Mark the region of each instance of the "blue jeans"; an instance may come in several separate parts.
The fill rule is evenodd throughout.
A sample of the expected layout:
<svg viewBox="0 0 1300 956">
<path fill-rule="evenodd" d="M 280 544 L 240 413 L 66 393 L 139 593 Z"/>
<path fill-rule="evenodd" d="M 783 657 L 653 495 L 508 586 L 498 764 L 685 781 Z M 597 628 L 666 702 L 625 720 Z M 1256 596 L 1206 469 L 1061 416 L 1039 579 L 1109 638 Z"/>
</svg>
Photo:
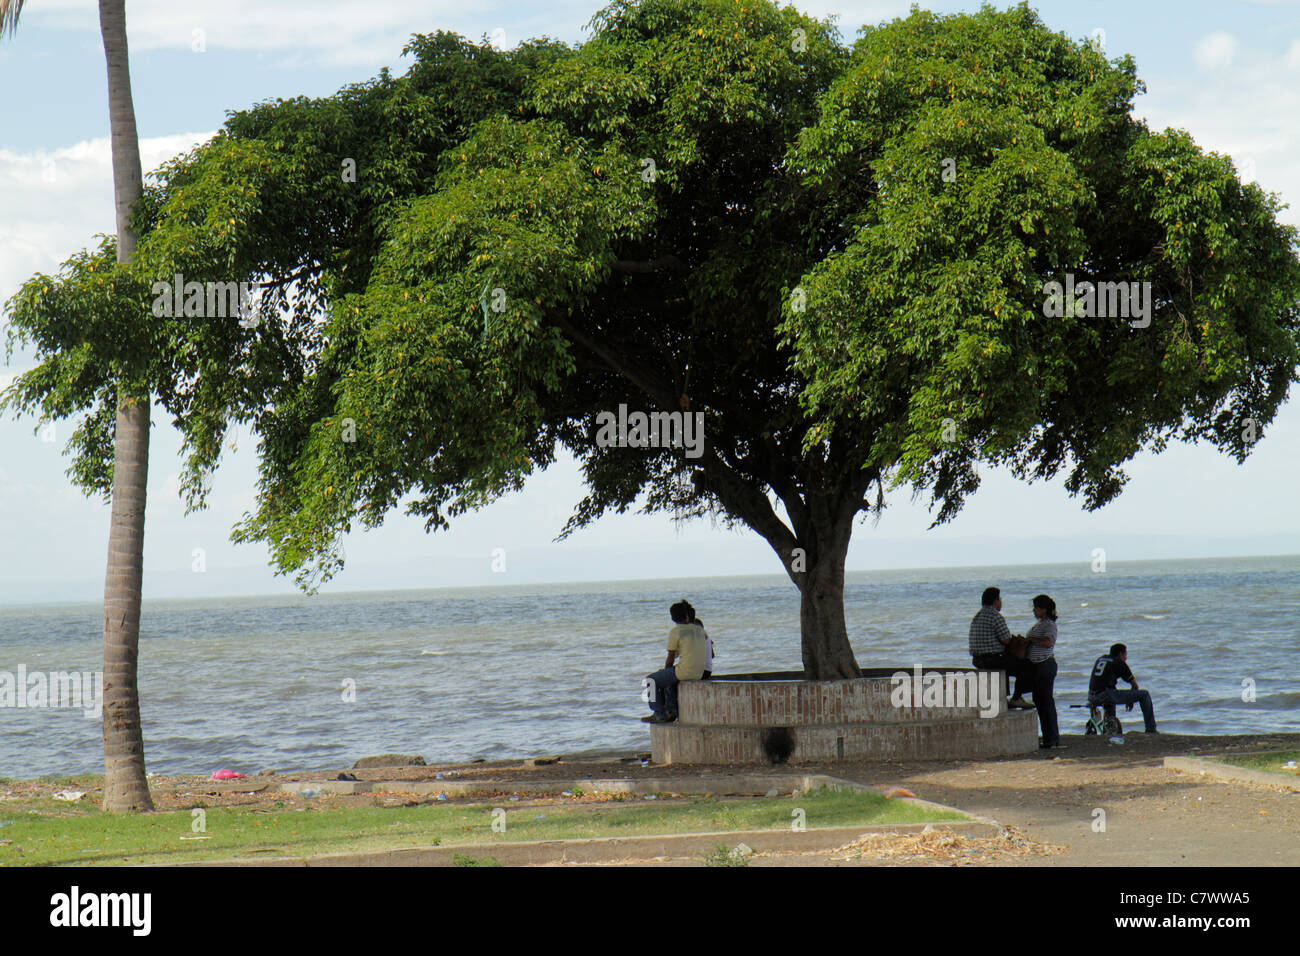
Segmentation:
<svg viewBox="0 0 1300 956">
<path fill-rule="evenodd" d="M 650 708 L 655 715 L 662 718 L 667 717 L 675 718 L 677 713 L 677 703 L 678 679 L 674 667 L 669 667 L 647 676 L 654 682 L 654 696 L 650 703 Z"/>
<path fill-rule="evenodd" d="M 1157 730 L 1151 696 L 1147 690 L 1121 690 L 1115 688 L 1092 696 L 1090 702 L 1130 705 L 1136 703 L 1140 705 L 1144 720 L 1146 732 L 1152 732 Z"/>
<path fill-rule="evenodd" d="M 1034 664 L 1033 698 L 1038 714 L 1044 746 L 1057 746 L 1060 742 L 1057 712 L 1053 695 L 1054 683 L 1058 670 L 1057 660 L 1053 657 Z"/>
</svg>

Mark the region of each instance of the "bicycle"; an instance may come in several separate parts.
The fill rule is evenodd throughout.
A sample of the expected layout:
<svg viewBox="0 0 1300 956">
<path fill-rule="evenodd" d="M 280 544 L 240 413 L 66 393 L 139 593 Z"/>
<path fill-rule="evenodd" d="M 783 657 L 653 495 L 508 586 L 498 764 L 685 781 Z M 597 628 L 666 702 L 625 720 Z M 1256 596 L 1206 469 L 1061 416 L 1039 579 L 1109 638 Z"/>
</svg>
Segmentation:
<svg viewBox="0 0 1300 956">
<path fill-rule="evenodd" d="M 1084 704 L 1071 704 L 1069 708 L 1088 708 L 1090 715 L 1084 730 L 1085 735 L 1116 736 L 1122 736 L 1123 732 L 1122 725 L 1115 712 L 1115 704 L 1088 703 Z"/>
</svg>

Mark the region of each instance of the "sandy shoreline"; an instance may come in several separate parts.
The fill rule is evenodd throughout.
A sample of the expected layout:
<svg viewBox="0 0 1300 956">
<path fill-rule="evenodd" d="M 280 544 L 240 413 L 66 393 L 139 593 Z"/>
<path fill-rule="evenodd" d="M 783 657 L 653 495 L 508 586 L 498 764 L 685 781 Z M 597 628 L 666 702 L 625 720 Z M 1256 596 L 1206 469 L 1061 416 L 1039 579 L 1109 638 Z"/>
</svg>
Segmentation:
<svg viewBox="0 0 1300 956">
<path fill-rule="evenodd" d="M 1105 757 L 1125 764 L 1170 756 L 1231 756 L 1257 751 L 1300 750 L 1300 732 L 1235 735 L 1148 735 L 1135 731 L 1126 734 L 1122 746 L 1094 736 L 1062 734 L 1065 749 L 1000 758 L 923 761 L 874 761 L 860 760 L 816 761 L 769 766 L 735 767 L 694 764 L 640 766 L 639 757 L 649 758 L 649 740 L 643 750 L 597 749 L 573 754 L 539 753 L 534 757 L 481 762 L 431 761 L 427 765 L 357 769 L 350 766 L 318 770 L 266 770 L 247 774 L 242 782 L 274 783 L 336 779 L 344 771 L 363 781 L 426 781 L 452 770 L 461 780 L 505 781 L 513 779 L 544 780 L 589 777 L 659 777 L 774 773 L 781 774 L 796 770 L 848 777 L 863 774 L 874 777 L 924 768 L 947 769 L 967 765 L 1011 765 Z M 219 783 L 199 774 L 149 774 L 150 784 L 165 787 L 180 784 L 193 789 Z M 103 776 L 101 770 L 79 774 L 44 775 L 36 778 L 0 777 L 10 785 L 57 785 L 52 782 Z"/>
</svg>

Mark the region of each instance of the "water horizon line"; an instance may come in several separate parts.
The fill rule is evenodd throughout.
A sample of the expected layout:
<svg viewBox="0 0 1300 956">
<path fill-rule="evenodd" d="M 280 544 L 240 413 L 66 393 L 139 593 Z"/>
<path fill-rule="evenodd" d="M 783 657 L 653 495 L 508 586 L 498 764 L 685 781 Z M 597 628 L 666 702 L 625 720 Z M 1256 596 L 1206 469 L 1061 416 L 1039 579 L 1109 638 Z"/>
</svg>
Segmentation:
<svg viewBox="0 0 1300 956">
<path fill-rule="evenodd" d="M 732 574 L 691 575 L 642 578 L 597 578 L 581 580 L 553 580 L 539 579 L 506 583 L 489 583 L 418 587 L 374 588 L 307 593 L 301 590 L 174 597 L 144 597 L 143 605 L 199 603 L 230 600 L 344 598 L 356 596 L 467 592 L 494 590 L 505 592 L 516 589 L 628 584 L 647 585 L 705 579 L 712 581 L 768 580 L 790 582 L 787 574 L 773 571 Z M 989 564 L 920 565 L 907 567 L 846 569 L 846 583 L 849 576 L 867 574 L 894 574 L 929 571 L 995 571 L 1008 568 L 1089 567 L 1090 559 L 1077 559 L 1070 561 L 1030 561 Z M 1300 552 L 1246 554 L 1122 559 L 1107 559 L 1107 568 L 1127 568 L 1137 565 L 1167 565 L 1220 560 L 1243 561 L 1292 558 L 1300 560 Z M 0 603 L 0 611 L 27 608 L 101 607 L 103 600 L 82 600 L 11 602 Z"/>
</svg>

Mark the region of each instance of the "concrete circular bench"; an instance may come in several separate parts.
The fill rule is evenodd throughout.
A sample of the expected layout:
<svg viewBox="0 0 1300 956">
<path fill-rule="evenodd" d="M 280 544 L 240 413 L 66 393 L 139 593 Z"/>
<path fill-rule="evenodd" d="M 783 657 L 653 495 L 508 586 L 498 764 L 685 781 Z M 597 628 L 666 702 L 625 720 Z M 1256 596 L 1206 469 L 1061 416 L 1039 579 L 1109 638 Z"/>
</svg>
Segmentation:
<svg viewBox="0 0 1300 956">
<path fill-rule="evenodd" d="M 864 669 L 860 678 L 828 681 L 805 681 L 797 671 L 717 676 L 709 680 L 683 682 L 678 689 L 678 722 L 651 725 L 653 759 L 658 763 L 750 764 L 868 759 L 946 759 L 1013 755 L 1037 750 L 1038 720 L 1034 711 L 1008 711 L 1005 704 L 1005 674 L 956 667 L 914 669 L 899 668 Z M 894 675 L 907 675 L 906 684 Z"/>
</svg>

